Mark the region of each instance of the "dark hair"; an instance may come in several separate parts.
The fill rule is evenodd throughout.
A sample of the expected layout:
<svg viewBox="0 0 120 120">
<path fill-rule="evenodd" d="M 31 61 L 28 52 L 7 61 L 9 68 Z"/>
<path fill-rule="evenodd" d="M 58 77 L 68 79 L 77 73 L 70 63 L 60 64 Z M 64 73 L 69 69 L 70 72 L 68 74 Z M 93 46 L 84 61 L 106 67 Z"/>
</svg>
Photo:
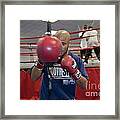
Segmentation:
<svg viewBox="0 0 120 120">
<path fill-rule="evenodd" d="M 84 25 L 84 29 L 87 29 L 87 25 Z"/>
<path fill-rule="evenodd" d="M 92 26 L 89 26 L 88 29 L 93 28 Z"/>
</svg>

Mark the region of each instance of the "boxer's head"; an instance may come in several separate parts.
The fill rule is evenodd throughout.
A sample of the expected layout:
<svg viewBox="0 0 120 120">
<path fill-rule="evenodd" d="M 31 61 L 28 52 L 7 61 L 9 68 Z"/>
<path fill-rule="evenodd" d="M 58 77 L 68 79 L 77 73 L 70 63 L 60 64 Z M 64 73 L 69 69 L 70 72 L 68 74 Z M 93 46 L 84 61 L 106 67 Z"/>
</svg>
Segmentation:
<svg viewBox="0 0 120 120">
<path fill-rule="evenodd" d="M 88 29 L 91 30 L 94 28 L 91 26 L 89 26 Z"/>
<path fill-rule="evenodd" d="M 86 30 L 87 29 L 87 25 L 84 25 L 83 29 Z"/>
<path fill-rule="evenodd" d="M 63 55 L 67 53 L 69 45 L 70 36 L 69 32 L 68 32 L 65 30 L 60 30 L 56 32 L 55 36 L 60 40 L 61 40 L 62 44 L 62 51 Z"/>
</svg>

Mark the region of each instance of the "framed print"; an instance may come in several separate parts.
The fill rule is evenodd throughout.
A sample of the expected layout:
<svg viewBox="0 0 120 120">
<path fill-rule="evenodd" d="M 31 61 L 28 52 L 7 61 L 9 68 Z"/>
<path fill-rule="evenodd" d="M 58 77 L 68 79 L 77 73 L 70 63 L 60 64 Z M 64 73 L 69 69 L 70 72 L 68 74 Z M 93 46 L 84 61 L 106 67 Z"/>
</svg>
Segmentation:
<svg viewBox="0 0 120 120">
<path fill-rule="evenodd" d="M 1 112 L 0 114 L 2 119 L 119 119 L 119 53 L 119 13 L 120 5 L 118 1 L 80 1 L 73 1 L 69 0 L 70 1 L 11 1 L 7 2 L 3 1 L 1 3 L 1 60 L 1 100 Z"/>
</svg>

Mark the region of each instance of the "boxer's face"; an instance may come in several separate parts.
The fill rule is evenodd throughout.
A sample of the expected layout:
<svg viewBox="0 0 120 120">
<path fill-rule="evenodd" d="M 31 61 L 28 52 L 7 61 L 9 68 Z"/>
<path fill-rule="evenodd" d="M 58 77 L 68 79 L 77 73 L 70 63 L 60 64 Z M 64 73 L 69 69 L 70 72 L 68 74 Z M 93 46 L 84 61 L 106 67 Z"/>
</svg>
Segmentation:
<svg viewBox="0 0 120 120">
<path fill-rule="evenodd" d="M 62 54 L 63 56 L 66 52 L 67 54 L 67 52 L 69 45 L 70 35 L 67 31 L 63 30 L 59 30 L 55 35 L 62 43 Z"/>
<path fill-rule="evenodd" d="M 68 51 L 69 43 L 69 39 L 66 39 L 61 41 L 62 43 L 62 54 L 64 54 Z"/>
</svg>

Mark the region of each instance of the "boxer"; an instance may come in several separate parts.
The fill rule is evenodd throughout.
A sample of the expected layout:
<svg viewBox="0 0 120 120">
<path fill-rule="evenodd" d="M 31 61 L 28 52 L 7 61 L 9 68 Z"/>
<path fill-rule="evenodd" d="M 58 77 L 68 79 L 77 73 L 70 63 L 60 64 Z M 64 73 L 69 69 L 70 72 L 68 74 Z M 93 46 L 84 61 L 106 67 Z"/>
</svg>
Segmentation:
<svg viewBox="0 0 120 120">
<path fill-rule="evenodd" d="M 43 77 L 41 89 L 39 93 L 40 95 L 40 99 L 43 100 L 71 100 L 75 99 L 75 91 L 76 85 L 79 85 L 81 87 L 86 88 L 86 84 L 88 77 L 88 76 L 84 67 L 84 65 L 82 61 L 79 57 L 68 51 L 70 36 L 69 32 L 68 32 L 64 30 L 61 30 L 57 31 L 54 37 L 53 36 L 49 36 L 49 45 L 48 44 L 46 38 L 47 37 L 42 38 L 43 40 L 39 39 L 37 46 L 38 44 L 37 50 L 38 60 L 34 67 L 33 68 L 31 76 L 32 80 L 37 80 L 42 74 L 43 76 Z M 50 53 L 52 54 L 50 59 L 49 57 L 50 57 L 48 53 L 49 53 L 49 49 L 46 48 L 46 47 L 52 48 L 50 49 L 52 50 Z M 44 42 L 45 43 L 39 43 L 41 40 L 42 42 L 44 39 Z M 58 41 L 54 44 L 53 46 L 53 41 Z M 41 48 L 44 52 L 44 54 L 41 50 Z M 52 38 L 54 38 L 55 36 L 55 39 Z M 53 63 L 51 64 L 48 63 Z M 45 54 L 46 52 L 46 56 Z"/>
</svg>

